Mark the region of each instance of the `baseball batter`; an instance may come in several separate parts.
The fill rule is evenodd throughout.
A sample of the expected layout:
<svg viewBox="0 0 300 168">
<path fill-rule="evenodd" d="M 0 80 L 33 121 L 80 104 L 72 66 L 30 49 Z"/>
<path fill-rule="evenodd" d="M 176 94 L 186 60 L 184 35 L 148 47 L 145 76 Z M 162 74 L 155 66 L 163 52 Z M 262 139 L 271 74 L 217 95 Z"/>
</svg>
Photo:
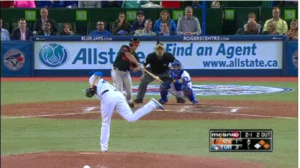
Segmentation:
<svg viewBox="0 0 300 168">
<path fill-rule="evenodd" d="M 160 89 L 161 99 L 158 101 L 162 104 L 164 104 L 168 102 L 167 95 L 168 95 L 168 91 L 173 95 L 176 97 L 184 98 L 182 97 L 186 96 L 192 103 L 193 105 L 198 104 L 198 102 L 195 98 L 194 91 L 193 93 L 191 78 L 188 72 L 182 69 L 182 64 L 177 60 L 175 60 L 172 64 L 172 69 L 170 72 L 170 76 L 174 79 L 174 83 L 168 84 L 170 83 L 163 83 L 160 85 Z"/>
<path fill-rule="evenodd" d="M 97 71 L 89 78 L 90 88 L 86 90 L 86 97 L 93 97 L 94 94 L 101 102 L 100 108 L 101 110 L 102 122 L 100 142 L 102 152 L 106 152 L 108 149 L 108 144 L 110 133 L 110 128 L 111 118 L 114 111 L 116 111 L 125 119 L 129 122 L 134 122 L 143 116 L 149 113 L 155 109 L 163 109 L 163 106 L 159 102 L 152 98 L 149 102 L 139 109 L 133 113 L 130 108 L 123 94 L 108 82 L 102 79 L 102 71 Z"/>
<path fill-rule="evenodd" d="M 135 51 L 138 47 L 140 42 L 139 43 L 139 39 L 135 38 L 132 38 L 129 43 L 129 46 L 125 45 L 123 45 L 120 49 L 114 62 L 112 72 L 111 70 L 111 75 L 117 89 L 122 92 L 123 88 L 124 89 L 126 93 L 126 97 L 127 101 L 130 106 L 130 107 L 134 107 L 134 104 L 132 100 L 133 93 L 132 92 L 132 82 L 130 72 L 131 68 L 135 73 L 139 70 L 140 62 L 139 64 L 140 61 Z"/>
</svg>

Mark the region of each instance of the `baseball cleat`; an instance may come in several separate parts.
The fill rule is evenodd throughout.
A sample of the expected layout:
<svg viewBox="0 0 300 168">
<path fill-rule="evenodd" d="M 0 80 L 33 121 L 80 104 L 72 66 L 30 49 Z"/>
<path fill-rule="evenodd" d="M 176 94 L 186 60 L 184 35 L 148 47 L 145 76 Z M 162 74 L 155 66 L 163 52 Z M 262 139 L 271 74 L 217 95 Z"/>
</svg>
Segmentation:
<svg viewBox="0 0 300 168">
<path fill-rule="evenodd" d="M 159 103 L 164 104 L 168 102 L 168 99 L 165 100 L 161 99 L 160 98 Z"/>
<path fill-rule="evenodd" d="M 128 105 L 132 108 L 134 108 L 134 103 L 132 102 L 130 103 L 129 101 Z"/>
<path fill-rule="evenodd" d="M 160 109 L 164 109 L 164 108 L 158 101 L 153 98 L 151 98 L 151 101 L 155 103 L 156 107 L 156 108 Z"/>
<path fill-rule="evenodd" d="M 175 98 L 177 99 L 177 103 L 185 103 L 187 101 L 185 99 L 181 98 Z"/>
<path fill-rule="evenodd" d="M 143 100 L 141 99 L 136 99 L 135 98 L 134 103 L 143 103 Z"/>
<path fill-rule="evenodd" d="M 193 103 L 191 104 L 195 105 L 199 104 L 197 100 L 195 100 L 191 102 Z"/>
<path fill-rule="evenodd" d="M 101 150 L 101 153 L 107 153 L 107 150 Z"/>
</svg>

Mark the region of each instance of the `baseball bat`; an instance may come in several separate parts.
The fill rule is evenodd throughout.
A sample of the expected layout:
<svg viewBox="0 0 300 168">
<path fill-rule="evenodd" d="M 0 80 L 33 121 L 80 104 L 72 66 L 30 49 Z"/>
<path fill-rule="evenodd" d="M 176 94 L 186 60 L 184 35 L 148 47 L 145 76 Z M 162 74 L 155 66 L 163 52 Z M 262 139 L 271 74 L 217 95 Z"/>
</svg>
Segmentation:
<svg viewBox="0 0 300 168">
<path fill-rule="evenodd" d="M 144 68 L 145 73 L 146 72 L 152 77 L 156 80 L 160 81 L 158 82 L 163 82 L 159 77 L 153 74 L 146 69 Z"/>
</svg>

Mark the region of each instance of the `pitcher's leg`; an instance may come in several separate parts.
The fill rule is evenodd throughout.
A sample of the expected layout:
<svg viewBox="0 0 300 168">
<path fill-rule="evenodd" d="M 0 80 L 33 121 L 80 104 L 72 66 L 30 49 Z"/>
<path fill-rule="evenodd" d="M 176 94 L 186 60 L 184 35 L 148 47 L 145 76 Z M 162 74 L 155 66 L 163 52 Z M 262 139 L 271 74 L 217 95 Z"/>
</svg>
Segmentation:
<svg viewBox="0 0 300 168">
<path fill-rule="evenodd" d="M 107 151 L 108 147 L 108 143 L 110 134 L 110 127 L 111 119 L 113 112 L 115 108 L 115 104 L 117 104 L 113 102 L 109 103 L 104 103 L 106 102 L 102 101 L 101 106 L 101 114 L 102 118 L 101 135 L 100 140 L 101 150 L 103 151 Z"/>
<path fill-rule="evenodd" d="M 118 101 L 118 104 L 116 106 L 116 110 L 123 118 L 129 122 L 134 122 L 143 116 L 154 110 L 156 108 L 157 108 L 156 104 L 152 101 L 151 100 L 146 104 L 142 107 L 133 113 L 126 102 L 125 99 L 121 101 Z"/>
</svg>

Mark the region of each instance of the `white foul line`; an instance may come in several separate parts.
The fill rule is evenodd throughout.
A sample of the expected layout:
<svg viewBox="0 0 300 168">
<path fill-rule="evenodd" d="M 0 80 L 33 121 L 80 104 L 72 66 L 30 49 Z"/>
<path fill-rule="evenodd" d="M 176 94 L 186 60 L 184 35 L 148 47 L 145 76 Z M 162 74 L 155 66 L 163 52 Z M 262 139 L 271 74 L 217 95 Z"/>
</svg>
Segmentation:
<svg viewBox="0 0 300 168">
<path fill-rule="evenodd" d="M 13 117 L 9 116 L 4 116 L 6 117 L 1 119 L 12 119 L 27 118 L 33 118 L 46 117 L 61 116 L 76 115 L 88 114 L 87 113 L 87 112 L 81 112 L 77 113 L 73 113 L 59 114 L 49 114 L 41 115 L 25 116 L 11 116 Z M 89 112 L 88 113 L 99 113 L 99 111 L 91 111 Z"/>
<path fill-rule="evenodd" d="M 299 118 L 291 117 L 287 117 L 275 116 L 271 116 L 259 115 L 245 114 L 230 113 L 224 112 L 208 112 L 211 113 L 225 114 L 234 115 L 249 116 L 256 117 L 271 118 L 287 119 L 297 119 Z"/>
</svg>

